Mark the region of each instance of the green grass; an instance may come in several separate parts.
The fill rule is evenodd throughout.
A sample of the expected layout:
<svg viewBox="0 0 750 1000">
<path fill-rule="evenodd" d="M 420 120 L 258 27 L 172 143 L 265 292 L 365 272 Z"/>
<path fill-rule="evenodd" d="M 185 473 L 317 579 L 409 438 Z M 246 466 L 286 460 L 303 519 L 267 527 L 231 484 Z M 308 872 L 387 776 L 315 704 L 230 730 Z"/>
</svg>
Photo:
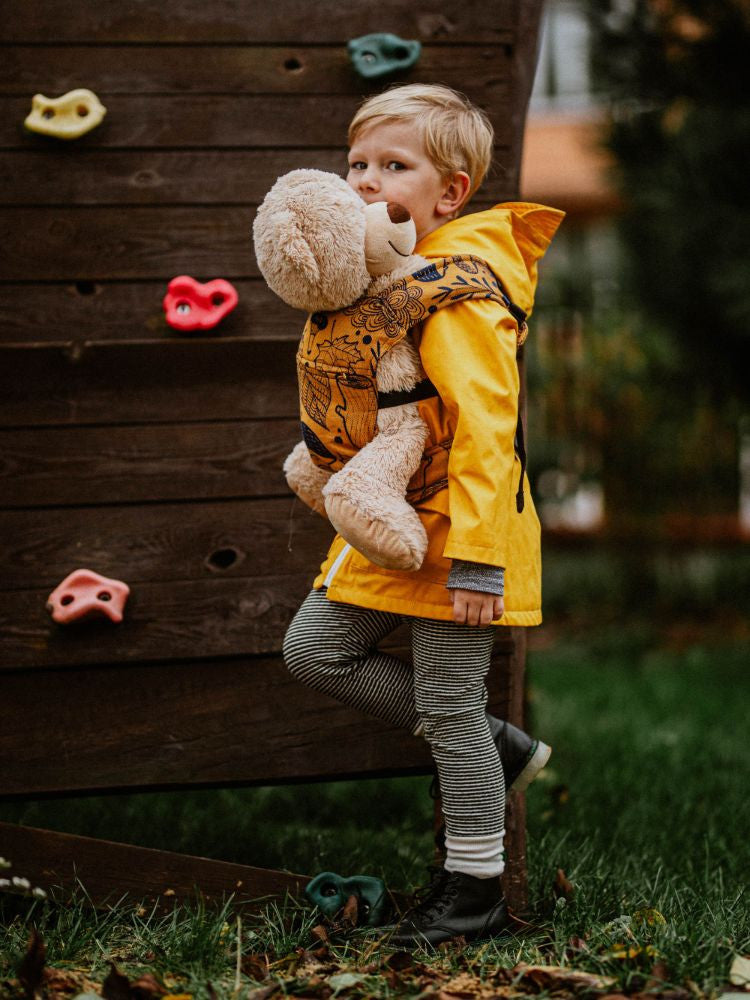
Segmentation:
<svg viewBox="0 0 750 1000">
<path fill-rule="evenodd" d="M 562 964 L 615 977 L 621 990 L 642 988 L 655 960 L 663 962 L 671 983 L 694 982 L 702 993 L 715 993 L 726 980 L 733 955 L 750 952 L 748 809 L 750 758 L 747 735 L 749 645 L 708 643 L 681 651 L 659 646 L 649 634 L 625 629 L 572 642 L 564 639 L 529 656 L 529 694 L 535 731 L 554 746 L 551 766 L 528 793 L 528 858 L 532 927 L 525 935 L 442 954 L 437 961 L 453 973 L 462 967 L 484 978 L 517 962 Z M 0 818 L 118 839 L 126 828 L 134 842 L 309 873 L 325 870 L 382 874 L 394 889 L 418 884 L 431 857 L 429 778 L 133 796 L 1 806 Z M 232 913 L 185 907 L 166 916 L 124 907 L 97 915 L 82 896 L 72 908 L 14 898 L 3 900 L 0 936 L 0 980 L 9 977 L 34 923 L 46 937 L 49 964 L 73 963 L 100 981 L 111 957 L 132 974 L 148 969 L 185 977 L 173 982 L 173 990 L 206 997 L 209 980 L 219 997 L 232 993 L 237 932 Z M 305 992 L 296 947 L 309 947 L 314 914 L 289 900 L 243 918 L 242 953 L 268 954 L 289 993 Z M 352 995 L 390 996 L 395 988 L 384 976 L 366 973 Z M 358 967 L 355 941 L 334 948 L 325 973 Z M 562 867 L 576 889 L 571 900 L 556 900 L 553 888 L 557 869 Z M 652 924 L 638 917 L 643 910 L 657 909 L 665 921 Z M 631 957 L 613 957 L 628 947 Z"/>
</svg>

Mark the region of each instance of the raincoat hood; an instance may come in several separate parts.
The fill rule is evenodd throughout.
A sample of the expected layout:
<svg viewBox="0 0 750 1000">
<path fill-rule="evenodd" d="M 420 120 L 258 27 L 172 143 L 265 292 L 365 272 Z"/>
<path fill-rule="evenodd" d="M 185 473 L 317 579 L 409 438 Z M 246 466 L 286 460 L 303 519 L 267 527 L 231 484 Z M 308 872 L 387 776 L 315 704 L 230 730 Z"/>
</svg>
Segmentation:
<svg viewBox="0 0 750 1000">
<path fill-rule="evenodd" d="M 464 216 L 447 223 L 427 235 L 418 243 L 415 251 L 428 259 L 454 253 L 470 253 L 486 260 L 502 283 L 509 297 L 528 314 L 531 310 L 537 282 L 537 263 L 546 251 L 565 214 L 560 210 L 537 204 L 521 202 L 504 202 L 485 211 Z"/>
</svg>

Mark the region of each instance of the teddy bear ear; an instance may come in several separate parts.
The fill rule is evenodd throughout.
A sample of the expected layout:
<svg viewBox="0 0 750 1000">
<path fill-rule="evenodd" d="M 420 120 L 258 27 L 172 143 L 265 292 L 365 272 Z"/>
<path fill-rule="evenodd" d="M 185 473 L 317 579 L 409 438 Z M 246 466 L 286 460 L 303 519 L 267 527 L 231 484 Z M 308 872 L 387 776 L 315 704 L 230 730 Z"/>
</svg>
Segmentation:
<svg viewBox="0 0 750 1000">
<path fill-rule="evenodd" d="M 317 282 L 320 278 L 319 266 L 307 240 L 298 225 L 293 213 L 286 211 L 280 213 L 277 222 L 279 234 L 279 250 L 290 266 L 311 284 Z"/>
</svg>

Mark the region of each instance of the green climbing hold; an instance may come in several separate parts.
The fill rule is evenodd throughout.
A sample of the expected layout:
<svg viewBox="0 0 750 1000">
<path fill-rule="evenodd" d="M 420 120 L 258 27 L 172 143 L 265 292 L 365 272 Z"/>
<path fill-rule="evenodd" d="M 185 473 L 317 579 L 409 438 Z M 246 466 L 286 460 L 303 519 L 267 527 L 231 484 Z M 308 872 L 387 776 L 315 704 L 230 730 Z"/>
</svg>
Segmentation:
<svg viewBox="0 0 750 1000">
<path fill-rule="evenodd" d="M 356 71 L 364 78 L 376 78 L 401 70 L 409 68 L 416 64 L 421 52 L 421 42 L 414 40 L 404 40 L 391 33 L 373 33 L 349 41 L 347 47 Z"/>
<path fill-rule="evenodd" d="M 356 875 L 345 879 L 334 872 L 321 872 L 305 887 L 305 896 L 328 917 L 332 917 L 343 908 L 350 896 L 354 895 L 358 902 L 358 925 L 373 927 L 383 924 L 389 909 L 389 901 L 385 883 L 380 878 L 364 875 Z"/>
</svg>

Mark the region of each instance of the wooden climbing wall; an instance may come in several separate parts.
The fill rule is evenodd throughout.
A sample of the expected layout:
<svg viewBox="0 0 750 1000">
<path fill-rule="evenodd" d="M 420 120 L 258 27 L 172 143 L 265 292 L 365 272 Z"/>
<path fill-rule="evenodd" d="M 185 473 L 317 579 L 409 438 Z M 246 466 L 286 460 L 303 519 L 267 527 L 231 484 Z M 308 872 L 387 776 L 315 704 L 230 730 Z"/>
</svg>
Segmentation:
<svg viewBox="0 0 750 1000">
<path fill-rule="evenodd" d="M 298 437 L 294 354 L 301 318 L 267 291 L 252 254 L 251 229 L 256 206 L 279 174 L 302 165 L 343 172 L 346 127 L 360 99 L 391 82 L 440 82 L 459 88 L 488 111 L 497 133 L 496 166 L 475 208 L 516 198 L 522 127 L 533 71 L 539 0 L 423 0 L 418 6 L 390 0 L 252 2 L 248 0 L 74 0 L 63 12 L 55 0 L 7 6 L 0 20 L 0 399 L 0 687 L 0 796 L 20 797 L 108 789 L 141 789 L 428 772 L 431 764 L 425 744 L 305 690 L 288 678 L 279 657 L 282 636 L 329 544 L 330 528 L 291 498 L 279 467 Z M 41 885 L 71 880 L 71 859 L 89 858 L 82 874 L 96 896 L 121 886 L 157 892 L 165 869 L 123 861 L 119 883 L 107 875 L 106 850 L 4 827 L 0 849 Z M 81 565 L 129 582 L 132 592 L 123 624 L 60 628 L 46 614 L 45 598 L 63 577 Z M 161 302 L 172 276 L 230 279 L 241 303 L 215 332 L 179 336 L 165 324 Z M 63 142 L 24 131 L 33 93 L 55 97 L 80 86 L 92 89 L 108 109 L 103 124 L 77 141 Z M 355 75 L 345 47 L 349 37 L 386 30 L 424 45 L 417 67 L 385 81 L 365 82 Z M 490 697 L 495 713 L 521 720 L 524 636 L 505 633 L 498 640 Z M 523 802 L 513 801 L 509 891 L 519 900 L 523 892 Z M 244 883 L 247 894 L 270 883 L 257 874 Z"/>
</svg>

